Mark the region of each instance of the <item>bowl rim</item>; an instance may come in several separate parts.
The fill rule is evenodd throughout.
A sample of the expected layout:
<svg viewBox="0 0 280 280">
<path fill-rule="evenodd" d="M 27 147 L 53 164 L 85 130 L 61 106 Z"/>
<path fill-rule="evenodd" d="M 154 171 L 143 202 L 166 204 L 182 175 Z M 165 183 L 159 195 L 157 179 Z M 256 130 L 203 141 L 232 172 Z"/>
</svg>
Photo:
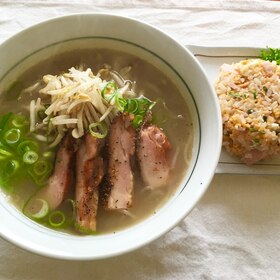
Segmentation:
<svg viewBox="0 0 280 280">
<path fill-rule="evenodd" d="M 72 260 L 84 260 L 101 259 L 111 257 L 129 252 L 145 245 L 153 241 L 169 231 L 188 215 L 206 191 L 214 175 L 216 166 L 217 166 L 220 154 L 222 139 L 222 122 L 220 114 L 219 115 L 220 109 L 217 98 L 214 103 L 218 129 L 217 147 L 217 151 L 214 158 L 212 158 L 213 164 L 208 176 L 204 181 L 203 186 L 200 190 L 195 200 L 193 200 L 192 206 L 182 214 L 167 225 L 164 230 L 159 231 L 151 237 L 141 241 L 142 242 L 137 241 L 123 250 L 116 252 L 105 252 L 100 256 L 95 256 L 81 255 L 77 256 L 73 255 L 66 255 L 60 252 L 53 252 L 47 251 L 40 247 L 35 247 L 28 243 L 25 243 L 23 239 L 14 234 L 10 235 L 1 231 L 0 230 L 0 235 L 8 241 L 24 249 L 32 252 L 36 254 L 59 259 Z M 173 43 L 178 45 L 180 47 L 193 59 L 201 74 L 204 78 L 212 96 L 215 96 L 214 91 L 204 70 L 198 61 L 189 50 L 169 34 L 162 30 L 144 21 L 127 16 L 120 15 L 112 13 L 95 12 L 97 13 L 75 13 L 51 18 L 30 26 L 13 35 L 9 38 L 0 44 L 0 49 L 25 33 L 31 30 L 56 21 L 78 16 L 89 17 L 100 16 L 120 18 L 122 20 L 127 20 L 140 23 L 152 30 L 159 32 L 166 37 L 172 39 Z"/>
</svg>

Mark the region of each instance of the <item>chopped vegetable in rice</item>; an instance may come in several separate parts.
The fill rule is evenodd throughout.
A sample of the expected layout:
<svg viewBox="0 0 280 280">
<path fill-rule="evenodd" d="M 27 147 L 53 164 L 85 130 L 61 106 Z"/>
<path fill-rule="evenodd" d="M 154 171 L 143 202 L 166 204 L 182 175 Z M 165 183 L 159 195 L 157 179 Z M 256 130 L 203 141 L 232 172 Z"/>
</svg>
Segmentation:
<svg viewBox="0 0 280 280">
<path fill-rule="evenodd" d="M 247 59 L 230 65 L 228 64 L 221 65 L 219 77 L 215 85 L 216 91 L 219 98 L 222 113 L 223 125 L 223 145 L 228 152 L 240 158 L 247 164 L 253 164 L 260 160 L 268 158 L 273 156 L 280 155 L 280 96 L 280 68 L 275 61 L 266 61 L 259 59 Z"/>
</svg>

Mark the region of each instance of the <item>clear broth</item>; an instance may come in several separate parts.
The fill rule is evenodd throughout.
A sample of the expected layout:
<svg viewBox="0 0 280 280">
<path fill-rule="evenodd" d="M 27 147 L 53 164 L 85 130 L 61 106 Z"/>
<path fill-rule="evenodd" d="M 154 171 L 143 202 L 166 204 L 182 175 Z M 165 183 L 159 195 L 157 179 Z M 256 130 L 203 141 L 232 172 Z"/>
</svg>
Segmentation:
<svg viewBox="0 0 280 280">
<path fill-rule="evenodd" d="M 193 138 L 193 130 L 192 123 L 186 102 L 173 82 L 164 74 L 150 63 L 132 55 L 118 51 L 107 49 L 86 49 L 82 50 L 77 50 L 56 55 L 46 60 L 42 61 L 17 78 L 18 81 L 23 81 L 26 87 L 34 83 L 46 74 L 50 74 L 54 75 L 66 71 L 73 66 L 78 66 L 82 64 L 91 68 L 94 74 L 106 64 L 111 66 L 113 70 L 120 71 L 123 67 L 132 66 L 130 71 L 124 78 L 136 82 L 135 92 L 142 94 L 152 100 L 160 100 L 154 110 L 155 117 L 158 121 L 158 125 L 165 131 L 172 145 L 172 155 L 174 163 L 169 184 L 159 189 L 151 190 L 144 185 L 137 171 L 135 174 L 135 180 L 133 202 L 133 207 L 129 209 L 129 214 L 104 210 L 100 204 L 98 209 L 97 220 L 97 233 L 112 233 L 131 226 L 139 222 L 147 217 L 156 213 L 160 208 L 176 191 L 182 179 L 188 168 L 192 152 Z M 29 102 L 33 98 L 29 93 L 21 96 L 20 101 L 8 101 L 3 94 L 0 99 L 1 105 L 1 113 L 5 113 L 11 110 L 11 108 L 17 108 L 14 113 L 21 112 L 28 115 Z M 10 198 L 16 207 L 21 210 L 27 199 L 39 188 L 29 184 L 18 184 L 15 188 Z M 74 229 L 67 229 L 68 232 L 78 234 Z M 166 103 L 168 110 L 163 106 L 162 100 Z M 73 195 L 74 191 L 69 193 L 69 196 Z"/>
</svg>

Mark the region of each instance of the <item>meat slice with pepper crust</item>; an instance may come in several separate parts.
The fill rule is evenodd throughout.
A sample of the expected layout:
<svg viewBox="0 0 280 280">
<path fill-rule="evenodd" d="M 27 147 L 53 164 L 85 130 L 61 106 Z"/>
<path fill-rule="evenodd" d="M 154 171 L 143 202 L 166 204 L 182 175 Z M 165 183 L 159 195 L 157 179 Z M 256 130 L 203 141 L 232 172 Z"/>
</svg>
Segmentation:
<svg viewBox="0 0 280 280">
<path fill-rule="evenodd" d="M 98 139 L 94 137 L 87 133 L 82 139 L 82 141 L 77 152 L 76 161 L 76 181 L 75 192 L 76 214 L 76 226 L 78 230 L 85 232 L 92 232 L 96 231 L 96 218 L 98 206 L 99 187 L 101 182 L 104 175 L 104 164 L 103 159 L 100 154 L 100 150 L 103 144 L 103 140 Z"/>
<path fill-rule="evenodd" d="M 133 182 L 134 177 L 132 170 L 132 159 L 135 153 L 135 141 L 136 131 L 132 124 L 130 116 L 126 114 L 122 114 L 115 118 L 112 124 L 108 142 L 109 158 L 108 175 L 109 193 L 105 203 L 105 208 L 113 210 L 126 209 L 132 206 Z"/>
</svg>

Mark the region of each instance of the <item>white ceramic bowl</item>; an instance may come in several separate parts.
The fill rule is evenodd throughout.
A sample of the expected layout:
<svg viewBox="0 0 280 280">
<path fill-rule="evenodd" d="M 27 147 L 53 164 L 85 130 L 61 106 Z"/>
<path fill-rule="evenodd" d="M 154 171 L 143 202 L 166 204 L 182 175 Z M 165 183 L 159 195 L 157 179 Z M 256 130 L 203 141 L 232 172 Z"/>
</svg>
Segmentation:
<svg viewBox="0 0 280 280">
<path fill-rule="evenodd" d="M 125 50 L 148 60 L 170 76 L 182 93 L 188 104 L 194 126 L 194 141 L 193 154 L 190 166 L 175 195 L 154 215 L 134 226 L 114 234 L 108 234 L 93 236 L 75 236 L 57 232 L 41 226 L 30 220 L 8 202 L 4 195 L 0 193 L 0 214 L 1 218 L 0 229 L 1 236 L 23 248 L 45 256 L 66 259 L 75 259 L 79 260 L 104 258 L 127 252 L 140 247 L 154 240 L 171 229 L 188 214 L 198 201 L 206 190 L 214 174 L 220 153 L 222 130 L 219 106 L 214 92 L 202 68 L 195 58 L 188 50 L 162 31 L 142 22 L 129 18 L 106 14 L 81 14 L 67 16 L 50 20 L 36 25 L 25 30 L 12 37 L 0 46 L 0 92 L 3 85 L 11 82 L 13 78 L 40 60 L 49 56 L 58 50 L 62 51 L 85 46 L 95 45 Z"/>
</svg>

